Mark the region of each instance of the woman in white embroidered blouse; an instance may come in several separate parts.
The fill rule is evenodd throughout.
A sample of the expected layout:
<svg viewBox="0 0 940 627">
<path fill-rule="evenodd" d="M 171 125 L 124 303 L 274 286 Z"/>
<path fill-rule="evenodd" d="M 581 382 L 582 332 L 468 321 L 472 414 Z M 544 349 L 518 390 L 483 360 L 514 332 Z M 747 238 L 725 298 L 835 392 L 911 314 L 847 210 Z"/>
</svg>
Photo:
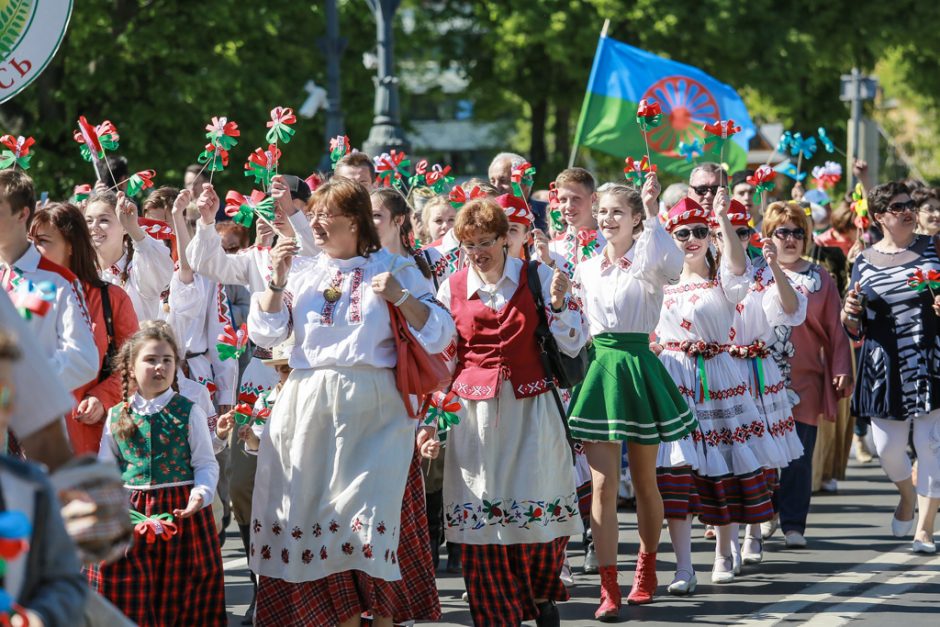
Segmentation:
<svg viewBox="0 0 940 627">
<path fill-rule="evenodd" d="M 260 577 L 255 624 L 358 624 L 361 611 L 372 611 L 376 625 L 390 625 L 393 606 L 388 582 L 401 579 L 398 558 L 401 507 L 415 433 L 395 384 L 396 349 L 388 306 L 399 307 L 418 341 L 431 353 L 440 353 L 453 340 L 454 322 L 428 291 L 427 283 L 414 266 L 400 264 L 400 258 L 380 249 L 369 196 L 364 187 L 348 179 L 336 178 L 317 190 L 308 204 L 315 238 L 322 253 L 301 272 L 288 275 L 298 246 L 292 241 L 280 242 L 272 251 L 272 276 L 265 292 L 253 294 L 248 324 L 251 339 L 264 348 L 276 346 L 293 330 L 296 343 L 288 363 L 294 369 L 284 387 L 260 443 L 252 513 L 250 566 Z M 283 603 L 286 598 L 324 599 L 323 604 Z"/>
</svg>

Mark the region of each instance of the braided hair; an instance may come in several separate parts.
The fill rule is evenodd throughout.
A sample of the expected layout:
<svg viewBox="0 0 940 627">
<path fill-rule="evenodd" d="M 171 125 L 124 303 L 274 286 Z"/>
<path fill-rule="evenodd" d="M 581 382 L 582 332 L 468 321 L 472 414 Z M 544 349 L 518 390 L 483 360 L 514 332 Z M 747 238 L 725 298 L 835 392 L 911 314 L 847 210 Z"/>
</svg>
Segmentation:
<svg viewBox="0 0 940 627">
<path fill-rule="evenodd" d="M 122 287 L 126 286 L 128 279 L 132 260 L 134 256 L 134 248 L 133 241 L 129 234 L 125 233 L 123 240 L 123 245 L 127 255 L 126 263 L 120 275 L 120 283 Z M 89 208 L 92 204 L 99 203 L 104 204 L 110 207 L 116 218 L 120 221 L 117 212 L 117 195 L 109 191 L 101 193 L 93 192 L 88 201 Z"/>
<path fill-rule="evenodd" d="M 382 188 L 372 192 L 372 195 L 379 199 L 383 207 L 387 209 L 393 222 L 398 218 L 402 218 L 401 224 L 399 228 L 399 236 L 402 248 L 407 254 L 413 258 L 418 268 L 425 277 L 429 279 L 432 277 L 432 271 L 425 257 L 415 248 L 413 226 L 410 219 L 410 209 L 404 197 L 392 188 Z"/>
<path fill-rule="evenodd" d="M 125 439 L 134 435 L 138 428 L 133 419 L 130 407 L 131 389 L 131 375 L 133 367 L 143 345 L 149 341 L 166 342 L 170 347 L 174 355 L 174 365 L 171 377 L 171 386 L 173 390 L 178 392 L 178 384 L 176 380 L 176 367 L 180 361 L 179 351 L 173 334 L 166 323 L 161 321 L 153 321 L 146 323 L 124 343 L 115 357 L 113 369 L 121 374 L 121 384 L 122 400 L 120 416 L 116 424 L 112 426 L 112 433 L 116 439 Z"/>
</svg>

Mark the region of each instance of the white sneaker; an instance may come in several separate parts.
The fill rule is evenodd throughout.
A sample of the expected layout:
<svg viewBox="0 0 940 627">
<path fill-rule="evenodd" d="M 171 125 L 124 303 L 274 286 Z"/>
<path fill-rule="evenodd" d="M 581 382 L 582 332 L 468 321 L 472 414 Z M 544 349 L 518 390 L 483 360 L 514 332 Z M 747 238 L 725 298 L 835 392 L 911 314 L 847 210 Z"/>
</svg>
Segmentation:
<svg viewBox="0 0 940 627">
<path fill-rule="evenodd" d="M 807 545 L 807 540 L 800 532 L 794 531 L 789 531 L 785 533 L 785 544 L 787 548 L 805 548 Z"/>
<path fill-rule="evenodd" d="M 765 540 L 773 536 L 778 528 L 779 524 L 779 518 L 775 516 L 770 521 L 764 522 L 760 524 L 761 532 L 761 537 Z"/>
<path fill-rule="evenodd" d="M 821 492 L 830 493 L 837 493 L 838 489 L 837 479 L 829 479 L 821 482 L 820 489 Z"/>
</svg>

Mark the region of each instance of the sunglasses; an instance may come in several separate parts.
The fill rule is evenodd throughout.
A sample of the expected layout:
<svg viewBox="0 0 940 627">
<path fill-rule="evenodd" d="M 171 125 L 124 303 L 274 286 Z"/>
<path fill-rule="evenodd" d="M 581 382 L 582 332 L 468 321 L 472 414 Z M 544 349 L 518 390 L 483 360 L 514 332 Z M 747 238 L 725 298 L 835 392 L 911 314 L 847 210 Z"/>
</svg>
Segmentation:
<svg viewBox="0 0 940 627">
<path fill-rule="evenodd" d="M 709 235 L 709 228 L 702 226 L 704 227 L 685 228 L 674 231 L 673 236 L 676 240 L 683 242 L 688 241 L 691 236 L 699 240 L 706 240 Z"/>
<path fill-rule="evenodd" d="M 917 212 L 918 208 L 916 202 L 910 198 L 907 202 L 899 202 L 893 203 L 888 206 L 887 210 L 893 214 L 902 214 L 908 212 Z"/>
<path fill-rule="evenodd" d="M 787 229 L 789 228 L 778 228 L 773 231 L 773 236 L 781 240 L 785 240 L 792 237 L 793 239 L 801 241 L 804 240 L 806 233 L 803 228 Z"/>
<path fill-rule="evenodd" d="M 721 185 L 700 185 L 698 186 L 694 186 L 691 188 L 695 191 L 696 195 L 703 197 L 709 192 L 714 196 Z"/>
<path fill-rule="evenodd" d="M 748 241 L 751 236 L 752 232 L 751 228 L 743 227 L 735 230 L 735 232 L 739 240 L 744 241 Z M 721 231 L 717 231 L 716 234 L 720 239 L 722 236 Z"/>
</svg>

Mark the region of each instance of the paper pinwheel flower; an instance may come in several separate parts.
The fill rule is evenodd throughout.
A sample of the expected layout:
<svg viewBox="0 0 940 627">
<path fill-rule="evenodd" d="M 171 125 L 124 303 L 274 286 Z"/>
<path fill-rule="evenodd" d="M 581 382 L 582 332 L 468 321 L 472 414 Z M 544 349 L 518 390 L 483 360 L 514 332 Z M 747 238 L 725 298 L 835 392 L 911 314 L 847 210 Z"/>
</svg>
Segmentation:
<svg viewBox="0 0 940 627">
<path fill-rule="evenodd" d="M 630 157 L 626 157 L 624 171 L 625 179 L 629 181 L 638 188 L 644 184 L 647 172 L 655 172 L 657 168 L 655 164 L 651 164 L 646 156 L 637 161 Z"/>
<path fill-rule="evenodd" d="M 173 517 L 171 514 L 167 513 L 158 514 L 147 516 L 135 510 L 131 510 L 130 515 L 131 521 L 134 525 L 134 532 L 144 538 L 147 544 L 153 544 L 158 537 L 166 541 L 170 540 L 177 533 L 178 529 Z"/>
<path fill-rule="evenodd" d="M 24 320 L 31 320 L 34 316 L 43 317 L 49 312 L 55 299 L 56 291 L 55 284 L 50 281 L 43 281 L 36 283 L 25 279 L 20 281 L 11 294 L 11 298 L 15 307 Z"/>
<path fill-rule="evenodd" d="M 812 169 L 812 174 L 818 189 L 825 190 L 832 190 L 842 177 L 842 166 L 835 162 L 827 160 L 823 166 L 817 166 Z"/>
<path fill-rule="evenodd" d="M 811 136 L 804 139 L 800 133 L 795 133 L 792 137 L 792 141 L 790 147 L 790 151 L 793 156 L 798 156 L 802 153 L 805 158 L 810 159 L 815 153 L 817 149 L 817 146 L 815 137 Z"/>
<path fill-rule="evenodd" d="M 413 188 L 420 186 L 426 186 L 426 177 L 429 166 L 428 160 L 421 159 L 415 166 L 414 173 L 408 180 L 409 186 Z"/>
<path fill-rule="evenodd" d="M 84 160 L 89 162 L 93 161 L 93 157 L 99 159 L 103 159 L 106 151 L 115 151 L 119 146 L 119 135 L 116 128 L 111 122 L 106 120 L 99 125 L 95 126 L 91 125 L 84 116 L 80 116 L 78 122 L 79 129 L 73 133 L 73 137 L 77 143 L 81 144 L 81 154 Z"/>
<path fill-rule="evenodd" d="M 817 134 L 826 151 L 831 154 L 835 152 L 836 148 L 833 141 L 828 136 L 825 128 L 820 126 L 817 130 Z"/>
<path fill-rule="evenodd" d="M 735 126 L 733 119 L 724 121 L 717 121 L 711 124 L 707 123 L 703 125 L 703 130 L 714 136 L 718 139 L 724 141 L 742 130 L 741 126 Z"/>
<path fill-rule="evenodd" d="M 449 199 L 450 203 L 455 209 L 459 210 L 467 201 L 486 197 L 486 194 L 478 186 L 474 186 L 468 195 L 463 188 L 458 185 L 453 188 L 449 194 Z"/>
<path fill-rule="evenodd" d="M 290 141 L 295 133 L 295 130 L 290 126 L 296 123 L 297 119 L 291 108 L 276 107 L 270 111 L 271 120 L 266 123 L 267 128 L 270 129 L 265 136 L 266 140 L 270 145 L 279 142 L 286 144 Z"/>
<path fill-rule="evenodd" d="M 639 103 L 636 118 L 637 123 L 642 131 L 647 133 L 662 124 L 663 116 L 660 104 L 654 100 L 641 99 Z"/>
<path fill-rule="evenodd" d="M 577 240 L 583 255 L 588 256 L 592 255 L 598 242 L 597 238 L 598 234 L 596 230 L 590 229 L 580 229 L 577 234 Z"/>
<path fill-rule="evenodd" d="M 207 132 L 205 136 L 209 139 L 211 144 L 218 146 L 226 151 L 230 151 L 233 147 L 237 145 L 240 134 L 236 121 L 229 121 L 227 117 L 216 117 L 214 116 L 209 124 L 204 128 Z"/>
<path fill-rule="evenodd" d="M 266 188 L 270 187 L 273 178 L 281 156 L 281 151 L 272 143 L 266 149 L 258 148 L 250 154 L 247 161 L 244 166 L 244 175 L 247 177 L 253 177 L 255 184 L 261 185 Z"/>
<path fill-rule="evenodd" d="M 789 131 L 785 131 L 781 136 L 776 147 L 776 151 L 781 154 L 785 155 L 788 153 L 793 142 L 793 134 Z"/>
<path fill-rule="evenodd" d="M 448 186 L 454 182 L 454 177 L 450 176 L 451 166 L 447 165 L 443 166 L 439 164 L 435 164 L 425 175 L 426 184 L 437 194 L 443 194 Z"/>
<path fill-rule="evenodd" d="M 145 170 L 134 173 L 129 179 L 126 192 L 129 197 L 138 197 L 142 191 L 151 188 L 154 184 L 152 179 L 157 173 L 153 170 Z"/>
<path fill-rule="evenodd" d="M 159 220 L 139 217 L 138 222 L 143 231 L 155 239 L 160 240 L 170 240 L 174 238 L 172 227 L 165 222 Z"/>
<path fill-rule="evenodd" d="M 205 169 L 210 172 L 218 172 L 223 170 L 229 164 L 229 157 L 228 150 L 217 146 L 213 142 L 206 145 L 204 150 L 197 158 L 198 163 L 202 164 L 206 164 Z"/>
<path fill-rule="evenodd" d="M 908 287 L 917 292 L 921 292 L 929 289 L 932 293 L 936 290 L 940 289 L 940 271 L 934 270 L 926 270 L 922 268 L 916 268 L 909 277 L 907 283 Z"/>
<path fill-rule="evenodd" d="M 548 199 L 549 197 L 549 213 L 552 229 L 557 232 L 561 232 L 565 230 L 565 226 L 562 220 L 561 212 L 559 208 L 560 203 L 556 184 L 554 181 L 549 184 Z"/>
<path fill-rule="evenodd" d="M 375 157 L 373 161 L 376 174 L 376 183 L 384 187 L 394 186 L 399 187 L 403 178 L 407 179 L 409 175 L 407 168 L 410 167 L 410 160 L 405 153 L 393 149 L 391 151 Z"/>
<path fill-rule="evenodd" d="M 425 425 L 433 425 L 437 427 L 439 437 L 447 432 L 453 427 L 460 423 L 458 413 L 462 407 L 460 400 L 453 391 L 446 393 L 438 391 L 431 396 L 429 403 L 428 411 L 424 421 Z"/>
<path fill-rule="evenodd" d="M 232 190 L 227 193 L 225 212 L 235 222 L 247 228 L 251 228 L 256 214 L 269 222 L 273 222 L 275 218 L 274 214 L 275 200 L 258 190 L 252 190 L 250 196 L 246 197 L 236 191 Z"/>
<path fill-rule="evenodd" d="M 754 173 L 746 178 L 747 183 L 755 187 L 754 195 L 756 200 L 758 195 L 774 189 L 775 185 L 774 180 L 776 176 L 776 172 L 770 167 L 766 165 L 760 165 Z"/>
<path fill-rule="evenodd" d="M 530 162 L 524 161 L 511 169 L 511 186 L 514 196 L 521 198 L 525 198 L 522 188 L 523 186 L 531 188 L 534 183 L 534 179 L 536 174 L 536 169 Z"/>
<path fill-rule="evenodd" d="M 7 149 L 0 152 L 0 169 L 19 167 L 24 170 L 28 170 L 32 156 L 29 149 L 35 144 L 35 140 L 31 137 L 5 135 L 0 138 L 0 144 Z"/>
<path fill-rule="evenodd" d="M 350 153 L 350 144 L 348 136 L 340 135 L 330 140 L 330 155 L 333 171 L 336 168 L 338 161 L 348 154 Z"/>
<path fill-rule="evenodd" d="M 32 526 L 28 517 L 20 511 L 11 510 L 0 513 L 0 576 L 6 573 L 7 562 L 16 558 L 29 549 L 28 539 L 32 536 Z M 0 589 L 0 625 L 9 625 L 9 617 L 18 613 L 22 613 L 22 609 L 5 589 Z"/>
<path fill-rule="evenodd" d="M 74 186 L 72 196 L 69 201 L 73 203 L 78 203 L 88 198 L 92 191 L 92 186 L 89 184 L 81 184 Z"/>
<path fill-rule="evenodd" d="M 855 188 L 852 193 L 852 201 L 850 208 L 856 216 L 854 222 L 857 229 L 866 230 L 870 227 L 870 220 L 867 203 L 863 187 L 861 183 L 857 183 Z"/>
<path fill-rule="evenodd" d="M 242 425 L 246 425 L 252 423 L 259 425 L 263 424 L 270 415 L 270 409 L 262 409 L 255 413 L 252 406 L 244 403 L 236 405 L 234 418 L 237 424 Z"/>
<path fill-rule="evenodd" d="M 680 141 L 678 145 L 678 155 L 685 157 L 686 161 L 690 163 L 695 159 L 703 154 L 704 152 L 702 145 L 699 139 L 695 139 L 690 143 L 682 142 Z"/>
<path fill-rule="evenodd" d="M 789 160 L 787 160 L 774 167 L 774 170 L 798 182 L 800 182 L 806 178 L 806 172 L 798 172 L 796 166 Z"/>
<path fill-rule="evenodd" d="M 243 323 L 237 331 L 230 325 L 225 326 L 222 333 L 217 338 L 218 343 L 216 347 L 219 355 L 220 360 L 224 361 L 230 359 L 239 359 L 246 349 L 248 341 L 247 325 Z"/>
</svg>

